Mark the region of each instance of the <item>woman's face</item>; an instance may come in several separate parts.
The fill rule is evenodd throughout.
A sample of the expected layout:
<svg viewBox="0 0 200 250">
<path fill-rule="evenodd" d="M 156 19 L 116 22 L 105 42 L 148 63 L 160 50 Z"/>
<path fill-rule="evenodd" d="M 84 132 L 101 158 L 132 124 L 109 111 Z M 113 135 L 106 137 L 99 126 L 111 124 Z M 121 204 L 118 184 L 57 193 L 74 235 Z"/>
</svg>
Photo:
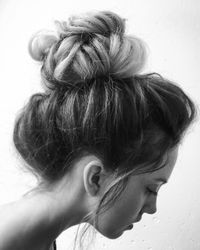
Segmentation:
<svg viewBox="0 0 200 250">
<path fill-rule="evenodd" d="M 167 182 L 172 172 L 177 159 L 178 152 L 178 148 L 171 150 L 168 154 L 168 160 L 166 166 L 156 171 L 151 173 L 147 173 L 134 176 L 131 176 L 126 188 L 117 200 L 112 207 L 99 216 L 98 226 L 96 229 L 107 238 L 114 239 L 120 236 L 129 225 L 139 221 L 144 213 L 152 214 L 156 212 L 157 193 L 162 185 Z"/>
</svg>

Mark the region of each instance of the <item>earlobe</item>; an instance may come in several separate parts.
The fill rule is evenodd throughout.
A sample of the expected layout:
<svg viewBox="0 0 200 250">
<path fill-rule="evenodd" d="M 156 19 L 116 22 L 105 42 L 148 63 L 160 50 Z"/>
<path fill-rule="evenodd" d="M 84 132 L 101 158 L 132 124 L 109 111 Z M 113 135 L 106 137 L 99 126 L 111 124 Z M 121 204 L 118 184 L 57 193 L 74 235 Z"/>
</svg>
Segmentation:
<svg viewBox="0 0 200 250">
<path fill-rule="evenodd" d="M 98 192 L 100 188 L 100 184 L 99 183 L 100 179 L 100 175 L 102 171 L 102 166 L 101 162 L 97 161 L 92 161 L 86 165 L 84 169 L 83 175 L 84 183 L 85 188 L 87 193 L 93 196 L 95 196 Z"/>
</svg>

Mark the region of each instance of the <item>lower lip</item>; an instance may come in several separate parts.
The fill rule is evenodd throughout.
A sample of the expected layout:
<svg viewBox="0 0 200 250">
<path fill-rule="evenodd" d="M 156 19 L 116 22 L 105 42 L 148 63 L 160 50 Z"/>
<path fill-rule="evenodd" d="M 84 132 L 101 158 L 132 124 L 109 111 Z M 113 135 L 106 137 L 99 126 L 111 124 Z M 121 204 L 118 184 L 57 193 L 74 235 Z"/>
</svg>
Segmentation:
<svg viewBox="0 0 200 250">
<path fill-rule="evenodd" d="M 131 230 L 133 228 L 133 224 L 129 225 L 126 229 L 127 230 Z"/>
</svg>

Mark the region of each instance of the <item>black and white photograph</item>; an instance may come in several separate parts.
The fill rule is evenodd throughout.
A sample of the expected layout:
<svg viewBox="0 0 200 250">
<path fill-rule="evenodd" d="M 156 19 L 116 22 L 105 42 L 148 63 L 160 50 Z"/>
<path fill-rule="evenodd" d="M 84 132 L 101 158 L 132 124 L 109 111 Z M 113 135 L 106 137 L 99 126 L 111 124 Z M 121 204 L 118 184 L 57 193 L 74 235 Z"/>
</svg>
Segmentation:
<svg viewBox="0 0 200 250">
<path fill-rule="evenodd" d="M 62 0 L 0 0 L 0 181 L 0 250 L 200 250 L 200 162 L 199 158 L 200 148 L 200 73 L 200 0 L 112 0 L 108 1 L 76 0 L 72 1 Z"/>
</svg>

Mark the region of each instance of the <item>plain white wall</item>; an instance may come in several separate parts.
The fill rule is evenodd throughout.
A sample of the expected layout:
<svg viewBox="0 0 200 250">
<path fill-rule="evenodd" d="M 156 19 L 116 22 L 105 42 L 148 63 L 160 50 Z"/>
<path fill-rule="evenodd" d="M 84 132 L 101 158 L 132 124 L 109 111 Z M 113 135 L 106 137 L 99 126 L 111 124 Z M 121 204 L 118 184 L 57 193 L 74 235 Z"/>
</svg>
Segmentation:
<svg viewBox="0 0 200 250">
<path fill-rule="evenodd" d="M 180 84 L 199 106 L 200 102 L 200 76 L 199 72 L 200 60 L 200 0 L 194 0 L 109 0 L 94 1 L 90 0 L 76 0 L 71 1 L 63 0 L 34 0 L 30 1 L 22 0 L 1 0 L 0 6 L 0 118 L 0 204 L 15 200 L 36 184 L 35 178 L 30 174 L 23 171 L 12 146 L 12 135 L 15 117 L 18 111 L 31 94 L 42 90 L 40 83 L 40 66 L 30 58 L 27 48 L 28 41 L 33 32 L 43 28 L 54 29 L 53 19 L 64 20 L 70 15 L 92 10 L 112 10 L 127 19 L 127 32 L 138 36 L 144 39 L 148 45 L 150 52 L 148 62 L 144 72 L 158 72 Z M 199 236 L 200 228 L 200 168 L 199 164 L 200 130 L 198 121 L 190 130 L 181 148 L 175 169 L 168 184 L 160 190 L 158 201 L 158 212 L 153 216 L 145 215 L 140 223 L 136 224 L 132 231 L 127 231 L 119 238 L 115 240 L 110 240 L 98 234 L 97 238 L 96 249 L 123 250 L 200 250 L 200 244 Z M 58 250 L 69 249 L 77 226 L 75 226 L 63 233 L 57 240 Z"/>
</svg>

